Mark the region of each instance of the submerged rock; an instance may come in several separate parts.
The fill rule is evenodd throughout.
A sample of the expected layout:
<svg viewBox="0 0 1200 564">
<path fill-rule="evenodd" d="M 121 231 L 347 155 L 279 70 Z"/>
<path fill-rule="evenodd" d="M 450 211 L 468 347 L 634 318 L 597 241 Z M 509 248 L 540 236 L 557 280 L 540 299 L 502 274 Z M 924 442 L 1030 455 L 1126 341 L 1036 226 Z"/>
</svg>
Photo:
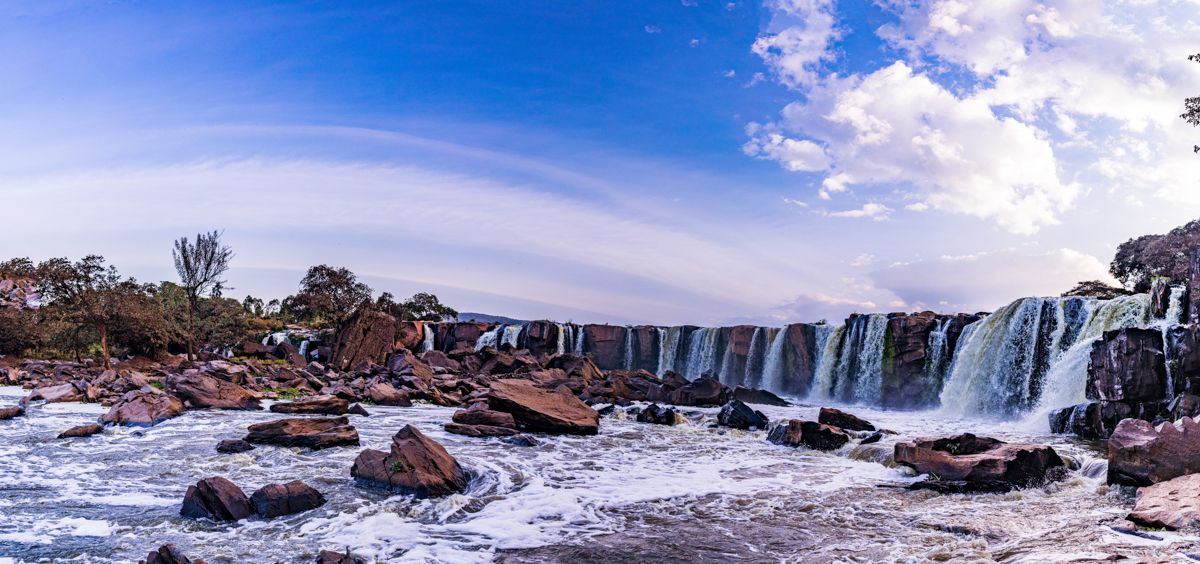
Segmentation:
<svg viewBox="0 0 1200 564">
<path fill-rule="evenodd" d="M 938 489 L 937 482 L 946 482 L 949 488 L 952 482 L 963 482 L 964 491 L 1007 491 L 1015 488 L 1040 486 L 1059 477 L 1052 470 L 1065 467 L 1065 463 L 1050 446 L 1043 445 L 1006 443 L 993 438 L 981 437 L 968 433 L 957 436 L 938 439 L 926 439 L 911 443 L 898 443 L 895 447 L 894 456 L 897 463 L 908 465 L 921 473 L 937 476 L 930 484 L 930 489 Z"/>
<path fill-rule="evenodd" d="M 103 426 L 96 424 L 77 426 L 60 433 L 57 437 L 58 439 L 71 438 L 79 438 L 91 436 L 103 432 Z"/>
<path fill-rule="evenodd" d="M 344 554 L 326 550 L 320 552 L 316 561 L 317 564 L 366 564 L 367 560 L 365 558 L 351 554 L 348 549 Z"/>
<path fill-rule="evenodd" d="M 821 408 L 818 417 L 818 422 L 822 424 L 834 426 L 844 430 L 873 432 L 877 430 L 875 426 L 869 422 L 849 413 L 830 408 Z"/>
<path fill-rule="evenodd" d="M 243 440 L 249 443 L 268 444 L 292 447 L 301 447 L 317 449 L 355 445 L 359 445 L 359 436 L 356 429 L 348 423 L 348 417 L 334 418 L 300 418 L 284 419 L 248 426 L 249 433 Z"/>
<path fill-rule="evenodd" d="M 581 401 L 575 396 L 534 387 L 528 380 L 499 380 L 492 383 L 488 396 L 488 403 L 492 410 L 510 413 L 519 427 L 529 431 L 536 431 L 559 434 L 594 435 L 598 433 L 599 421 L 599 414 Z"/>
<path fill-rule="evenodd" d="M 270 411 L 276 413 L 305 414 L 344 415 L 349 412 L 349 401 L 330 395 L 320 395 L 296 401 L 276 403 L 270 406 Z"/>
<path fill-rule="evenodd" d="M 474 437 L 508 436 L 512 436 L 520 434 L 518 430 L 514 428 L 488 425 L 472 425 L 449 422 L 444 425 L 445 431 L 455 434 Z"/>
<path fill-rule="evenodd" d="M 183 404 L 175 397 L 153 389 L 147 388 L 154 391 L 137 390 L 126 393 L 118 403 L 114 404 L 108 413 L 100 416 L 99 422 L 103 424 L 113 424 L 125 426 L 153 426 L 167 419 L 179 416 L 185 411 Z"/>
<path fill-rule="evenodd" d="M 262 518 L 270 518 L 302 512 L 322 506 L 327 502 L 322 494 L 315 489 L 300 481 L 296 480 L 283 485 L 277 484 L 270 484 L 259 489 L 250 496 L 250 500 L 255 512 Z"/>
<path fill-rule="evenodd" d="M 677 423 L 676 412 L 672 409 L 652 403 L 651 405 L 637 413 L 637 422 L 674 426 Z"/>
<path fill-rule="evenodd" d="M 438 497 L 463 491 L 467 484 L 466 474 L 458 463 L 441 445 L 425 436 L 411 424 L 402 429 L 394 436 L 390 453 L 368 449 L 359 454 L 351 469 L 351 476 L 361 483 L 385 488 L 400 493 L 413 495 L 419 498 Z"/>
<path fill-rule="evenodd" d="M 538 440 L 531 436 L 524 434 L 518 434 L 502 439 L 503 441 L 513 445 L 530 447 L 542 444 Z"/>
<path fill-rule="evenodd" d="M 22 416 L 25 414 L 24 408 L 18 406 L 16 407 L 4 408 L 0 409 L 0 420 L 7 420 Z"/>
<path fill-rule="evenodd" d="M 786 446 L 797 447 L 802 445 L 815 450 L 829 451 L 839 449 L 850 441 L 849 435 L 839 428 L 832 426 L 810 421 L 797 420 L 793 419 L 775 426 L 768 435 L 767 440 L 772 443 Z"/>
<path fill-rule="evenodd" d="M 227 454 L 234 454 L 253 450 L 255 447 L 251 444 L 243 440 L 221 440 L 216 447 L 217 452 Z"/>
<path fill-rule="evenodd" d="M 169 376 L 165 383 L 167 390 L 195 409 L 211 408 L 216 409 L 251 410 L 262 410 L 260 401 L 248 391 L 237 384 L 206 375 L 198 371 L 189 370 L 183 373 Z"/>
<path fill-rule="evenodd" d="M 186 492 L 180 515 L 185 517 L 210 519 L 218 521 L 236 521 L 254 515 L 253 507 L 243 491 L 227 479 L 220 477 L 202 479 L 194 486 L 190 486 Z"/>
<path fill-rule="evenodd" d="M 1137 524 L 1152 527 L 1181 528 L 1200 518 L 1200 474 L 1190 474 L 1141 488 L 1137 492 L 1135 506 L 1127 518 Z"/>
<path fill-rule="evenodd" d="M 753 410 L 741 401 L 735 399 L 724 405 L 718 415 L 718 421 L 721 425 L 744 430 L 755 429 L 766 429 L 768 422 L 767 418 L 762 412 Z"/>
<path fill-rule="evenodd" d="M 1157 429 L 1149 422 L 1136 419 L 1128 419 L 1120 421 L 1109 440 L 1109 450 L 1108 483 L 1140 487 L 1170 480 L 1176 477 L 1200 472 L 1200 422 L 1193 418 L 1185 417 L 1174 423 L 1162 423 Z"/>
<path fill-rule="evenodd" d="M 771 392 L 765 390 L 748 388 L 740 385 L 734 389 L 733 398 L 742 402 L 749 404 L 754 404 L 784 407 L 790 406 L 790 403 Z"/>
<path fill-rule="evenodd" d="M 191 560 L 171 544 L 165 544 L 157 550 L 150 552 L 146 559 L 138 563 L 140 564 L 207 564 L 202 560 Z"/>
</svg>

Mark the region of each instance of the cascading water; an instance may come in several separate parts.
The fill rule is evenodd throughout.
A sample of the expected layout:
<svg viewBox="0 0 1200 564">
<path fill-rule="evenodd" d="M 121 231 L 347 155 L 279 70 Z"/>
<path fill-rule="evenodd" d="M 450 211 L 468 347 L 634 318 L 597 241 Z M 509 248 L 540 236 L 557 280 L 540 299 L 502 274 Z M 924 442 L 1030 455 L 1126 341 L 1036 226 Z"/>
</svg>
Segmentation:
<svg viewBox="0 0 1200 564">
<path fill-rule="evenodd" d="M 770 344 L 762 370 L 761 385 L 763 389 L 778 393 L 783 391 L 784 352 L 789 326 L 786 326 L 776 332 Z"/>
<path fill-rule="evenodd" d="M 562 323 L 554 323 L 558 330 L 557 335 L 556 354 L 563 354 L 565 351 L 565 345 L 567 329 Z"/>
<path fill-rule="evenodd" d="M 581 357 L 584 353 L 584 342 L 585 330 L 583 327 L 579 327 L 575 339 L 572 353 Z"/>
<path fill-rule="evenodd" d="M 678 360 L 678 354 L 682 340 L 683 331 L 683 327 L 669 327 L 665 328 L 658 328 L 660 343 L 660 353 L 659 364 L 656 374 L 662 378 L 667 370 L 674 370 Z"/>
<path fill-rule="evenodd" d="M 718 343 L 720 334 L 720 330 L 716 328 L 699 328 L 691 333 L 684 376 L 690 380 L 695 380 L 706 372 L 717 372 Z"/>
<path fill-rule="evenodd" d="M 476 343 L 475 350 L 478 351 L 488 346 L 497 348 L 500 335 L 504 327 L 501 325 L 488 330 L 482 334 Z"/>
<path fill-rule="evenodd" d="M 422 353 L 434 350 L 435 340 L 435 334 L 431 325 L 427 323 L 423 327 L 423 340 L 421 346 L 421 351 Z"/>
<path fill-rule="evenodd" d="M 631 327 L 626 327 L 625 344 L 624 369 L 632 372 L 634 359 L 633 351 L 634 329 Z"/>
<path fill-rule="evenodd" d="M 519 348 L 519 337 L 522 331 L 523 325 L 506 325 L 504 329 L 502 336 L 501 344 L 510 344 L 515 348 Z"/>
<path fill-rule="evenodd" d="M 828 347 L 819 367 L 819 379 L 823 380 L 817 391 L 825 398 L 848 403 L 860 403 L 874 405 L 879 403 L 882 378 L 882 360 L 888 317 L 883 314 L 866 314 L 855 318 L 843 329 L 836 354 L 830 354 Z"/>
<path fill-rule="evenodd" d="M 949 347 L 949 329 L 952 321 L 949 317 L 938 321 L 935 329 L 929 334 L 927 350 L 927 371 L 939 381 L 944 382 L 946 374 L 951 364 L 952 356 Z"/>
<path fill-rule="evenodd" d="M 748 387 L 768 389 L 763 385 L 767 377 L 766 366 L 769 349 L 774 342 L 777 335 L 781 333 L 779 329 L 764 327 L 757 327 L 753 333 L 747 356 L 742 383 Z M 734 355 L 726 355 L 731 358 Z"/>
</svg>

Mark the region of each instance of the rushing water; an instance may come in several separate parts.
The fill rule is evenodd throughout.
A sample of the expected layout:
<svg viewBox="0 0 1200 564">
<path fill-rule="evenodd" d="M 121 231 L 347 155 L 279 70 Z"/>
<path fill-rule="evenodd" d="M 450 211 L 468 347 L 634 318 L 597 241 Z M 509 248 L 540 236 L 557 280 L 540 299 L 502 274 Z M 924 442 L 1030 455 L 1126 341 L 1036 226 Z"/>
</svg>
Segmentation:
<svg viewBox="0 0 1200 564">
<path fill-rule="evenodd" d="M 1175 556 L 1199 539 L 1164 532 L 1159 542 L 1114 533 L 1102 523 L 1126 514 L 1132 503 L 1131 491 L 1108 488 L 1095 445 L 1066 437 L 1025 433 L 1009 422 L 948 420 L 930 414 L 856 409 L 856 413 L 899 433 L 876 445 L 850 446 L 831 453 L 772 446 L 762 433 L 710 428 L 716 410 L 684 408 L 688 421 L 677 427 L 639 424 L 624 416 L 603 419 L 599 437 L 538 437 L 542 444 L 531 448 L 449 434 L 440 429 L 454 410 L 436 407 L 371 407 L 369 418 L 352 417 L 363 446 L 314 451 L 268 446 L 233 456 L 214 452 L 218 440 L 240 438 L 248 425 L 280 417 L 268 412 L 193 411 L 149 429 L 112 428 L 93 438 L 57 440 L 53 436 L 71 426 L 92 422 L 103 409 L 93 405 L 32 405 L 28 416 L 0 423 L 0 555 L 16 562 L 136 562 L 162 543 L 172 543 L 192 557 L 215 563 L 310 562 L 321 549 L 353 552 L 381 562 L 835 562 L 1013 561 L 1048 562 L 1109 554 Z M 1005 494 L 943 495 L 894 489 L 918 478 L 891 463 L 895 441 L 971 430 L 1009 440 L 1049 443 L 1083 469 L 1057 485 Z M 392 435 L 405 424 L 413 424 L 459 459 L 471 476 L 467 492 L 440 499 L 417 500 L 354 484 L 348 469 L 362 448 L 386 449 Z M 300 479 L 322 491 L 329 503 L 318 509 L 274 520 L 250 519 L 230 524 L 180 518 L 178 514 L 184 491 L 201 478 L 224 475 L 248 492 L 266 484 Z M 772 419 L 816 417 L 816 405 L 785 408 L 758 406 Z M 25 391 L 0 387 L 0 407 L 14 404 Z"/>
</svg>

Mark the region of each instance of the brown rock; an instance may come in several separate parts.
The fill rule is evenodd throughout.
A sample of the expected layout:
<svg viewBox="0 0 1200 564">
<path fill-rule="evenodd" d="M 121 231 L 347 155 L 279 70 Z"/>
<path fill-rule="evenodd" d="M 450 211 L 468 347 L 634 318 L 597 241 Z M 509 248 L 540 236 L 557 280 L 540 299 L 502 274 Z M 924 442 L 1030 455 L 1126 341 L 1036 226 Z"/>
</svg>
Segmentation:
<svg viewBox="0 0 1200 564">
<path fill-rule="evenodd" d="M 347 408 L 347 414 L 351 414 L 363 416 L 365 417 L 370 415 L 360 404 L 356 403 Z"/>
<path fill-rule="evenodd" d="M 48 387 L 35 388 L 31 395 L 21 400 L 22 407 L 27 406 L 29 402 L 43 400 L 47 403 L 74 403 L 86 401 L 86 396 L 74 385 L 69 383 Z"/>
<path fill-rule="evenodd" d="M 387 357 L 385 365 L 391 375 L 404 378 L 412 375 L 417 378 L 426 385 L 430 384 L 434 377 L 434 372 L 431 368 L 407 350 L 400 350 Z"/>
<path fill-rule="evenodd" d="M 215 409 L 262 410 L 260 402 L 255 396 L 242 387 L 230 382 L 212 377 L 199 372 L 186 371 L 181 374 L 173 374 L 166 379 L 165 386 L 168 391 L 195 409 L 211 408 Z"/>
<path fill-rule="evenodd" d="M 733 398 L 742 402 L 752 404 L 786 407 L 792 405 L 772 392 L 764 390 L 748 388 L 743 386 L 737 386 L 733 392 Z"/>
<path fill-rule="evenodd" d="M 338 334 L 330 366 L 338 370 L 347 370 L 365 361 L 377 364 L 384 364 L 385 360 L 394 349 L 397 330 L 397 323 L 394 317 L 387 314 L 369 309 L 361 309 L 347 319 L 344 327 Z"/>
<path fill-rule="evenodd" d="M 1127 519 L 1143 526 L 1176 529 L 1184 527 L 1194 520 L 1200 520 L 1200 474 L 1190 474 L 1138 489 L 1134 509 Z"/>
<path fill-rule="evenodd" d="M 1188 474 L 1200 473 L 1200 422 L 1193 418 L 1183 417 L 1178 422 L 1160 424 L 1157 429 L 1149 422 L 1136 419 L 1125 419 L 1119 423 L 1109 439 L 1109 454 L 1108 483 L 1135 486 L 1147 486 Z"/>
<path fill-rule="evenodd" d="M 355 428 L 349 425 L 347 416 L 336 418 L 302 418 L 284 419 L 248 426 L 249 434 L 242 440 L 251 443 L 319 449 L 359 444 L 359 436 Z"/>
<path fill-rule="evenodd" d="M 419 498 L 436 497 L 463 491 L 467 484 L 466 474 L 458 463 L 441 445 L 425 436 L 413 426 L 408 425 L 394 436 L 390 453 L 368 449 L 359 454 L 351 469 L 351 475 L 361 483 L 382 487 L 401 493 L 414 495 Z"/>
<path fill-rule="evenodd" d="M 249 500 L 241 489 L 221 476 L 201 480 L 195 485 L 188 488 L 181 511 L 181 516 L 200 519 L 206 518 L 218 521 L 235 521 L 253 516 L 254 512 Z"/>
<path fill-rule="evenodd" d="M 277 484 L 270 484 L 259 489 L 249 497 L 256 513 L 263 518 L 270 518 L 302 512 L 322 506 L 327 502 L 322 494 L 315 489 L 298 480 L 283 485 Z"/>
<path fill-rule="evenodd" d="M 364 395 L 377 405 L 408 407 L 412 406 L 408 392 L 397 390 L 389 384 L 381 382 L 373 385 L 366 389 Z"/>
<path fill-rule="evenodd" d="M 624 326 L 598 325 L 588 324 L 584 326 L 584 350 L 591 353 L 591 357 L 597 367 L 604 370 L 620 369 L 624 368 L 626 340 L 631 332 Z"/>
<path fill-rule="evenodd" d="M 16 407 L 4 408 L 0 409 L 0 420 L 7 420 L 22 416 L 25 414 L 24 408 L 18 406 Z"/>
<path fill-rule="evenodd" d="M 139 564 L 205 564 L 204 560 L 191 560 L 171 544 L 165 544 L 157 550 L 149 553 L 148 557 L 144 560 L 139 562 Z"/>
<path fill-rule="evenodd" d="M 167 419 L 179 416 L 186 410 L 178 398 L 158 391 L 153 392 L 137 390 L 127 393 L 103 415 L 98 419 L 101 424 L 113 424 L 125 426 L 153 426 Z"/>
<path fill-rule="evenodd" d="M 1133 402 L 1168 399 L 1167 379 L 1162 333 L 1156 329 L 1121 328 L 1117 330 L 1107 331 L 1092 346 L 1086 389 L 1088 399 L 1110 402 Z"/>
<path fill-rule="evenodd" d="M 1152 318 L 1157 319 L 1164 319 L 1169 309 L 1171 288 L 1169 279 L 1159 277 L 1152 280 L 1150 295 L 1150 313 Z M 1168 321 L 1175 323 L 1179 322 L 1178 318 Z"/>
<path fill-rule="evenodd" d="M 321 551 L 317 559 L 317 564 L 366 564 L 367 560 L 362 557 L 350 554 L 349 549 L 344 554 L 326 550 Z"/>
<path fill-rule="evenodd" d="M 1049 445 L 1012 444 L 986 437 L 977 437 L 968 433 L 948 438 L 920 440 L 914 443 L 896 443 L 894 457 L 897 463 L 908 465 L 920 472 L 937 476 L 937 482 L 966 482 L 972 491 L 1007 491 L 1015 488 L 1040 486 L 1055 478 L 1051 470 L 1066 465 Z"/>
<path fill-rule="evenodd" d="M 518 429 L 512 414 L 503 412 L 488 410 L 477 409 L 475 410 L 460 410 L 455 412 L 451 418 L 454 423 L 465 425 L 482 425 Z"/>
<path fill-rule="evenodd" d="M 798 420 L 793 419 L 772 429 L 768 435 L 768 441 L 777 444 L 794 447 L 802 445 L 815 450 L 829 451 L 840 448 L 849 442 L 849 436 L 840 428 L 815 422 Z"/>
<path fill-rule="evenodd" d="M 250 451 L 256 447 L 243 440 L 222 440 L 217 445 L 216 450 L 221 453 L 232 454 Z"/>
<path fill-rule="evenodd" d="M 451 422 L 444 425 L 444 429 L 450 433 L 474 437 L 507 436 L 512 436 L 520 434 L 519 431 L 514 428 L 485 425 L 472 425 L 455 423 Z"/>
<path fill-rule="evenodd" d="M 303 400 L 288 402 L 282 402 L 271 405 L 270 411 L 275 413 L 306 414 L 345 415 L 349 410 L 349 401 L 330 395 L 324 395 L 307 398 Z"/>
<path fill-rule="evenodd" d="M 856 416 L 836 409 L 828 408 L 821 408 L 818 417 L 818 422 L 822 424 L 835 426 L 844 429 L 856 431 L 868 431 L 872 432 L 877 430 L 871 423 Z"/>
<path fill-rule="evenodd" d="M 493 383 L 487 397 L 492 410 L 510 413 L 519 427 L 529 431 L 538 431 L 559 434 L 593 435 L 598 433 L 599 417 L 597 412 L 583 403 L 576 396 L 536 388 L 530 382 L 522 380 L 499 380 Z"/>
<path fill-rule="evenodd" d="M 459 362 L 448 357 L 444 352 L 434 350 L 417 355 L 420 360 L 432 368 L 443 368 L 452 372 L 458 371 L 461 366 Z"/>
<path fill-rule="evenodd" d="M 731 397 L 729 388 L 723 385 L 717 380 L 709 378 L 698 378 L 670 394 L 668 400 L 672 404 L 688 406 L 712 406 L 723 405 L 728 402 Z"/>
<path fill-rule="evenodd" d="M 558 369 L 563 371 L 563 378 L 580 378 L 583 382 L 585 387 L 605 379 L 603 373 L 588 357 L 563 354 L 552 358 L 546 368 L 551 369 Z"/>
<path fill-rule="evenodd" d="M 103 432 L 103 426 L 96 424 L 77 426 L 60 433 L 57 437 L 58 439 L 71 438 L 79 438 L 91 436 Z"/>
</svg>

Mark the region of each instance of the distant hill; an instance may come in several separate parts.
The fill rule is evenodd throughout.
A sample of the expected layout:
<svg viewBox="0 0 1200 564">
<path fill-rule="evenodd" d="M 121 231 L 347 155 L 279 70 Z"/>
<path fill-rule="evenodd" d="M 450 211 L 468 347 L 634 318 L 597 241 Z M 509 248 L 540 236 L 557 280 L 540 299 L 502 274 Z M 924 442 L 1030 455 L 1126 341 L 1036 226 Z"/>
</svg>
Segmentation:
<svg viewBox="0 0 1200 564">
<path fill-rule="evenodd" d="M 464 312 L 458 314 L 458 321 L 469 321 L 508 324 L 522 324 L 527 322 L 525 321 L 502 316 L 489 315 L 480 313 Z"/>
</svg>

